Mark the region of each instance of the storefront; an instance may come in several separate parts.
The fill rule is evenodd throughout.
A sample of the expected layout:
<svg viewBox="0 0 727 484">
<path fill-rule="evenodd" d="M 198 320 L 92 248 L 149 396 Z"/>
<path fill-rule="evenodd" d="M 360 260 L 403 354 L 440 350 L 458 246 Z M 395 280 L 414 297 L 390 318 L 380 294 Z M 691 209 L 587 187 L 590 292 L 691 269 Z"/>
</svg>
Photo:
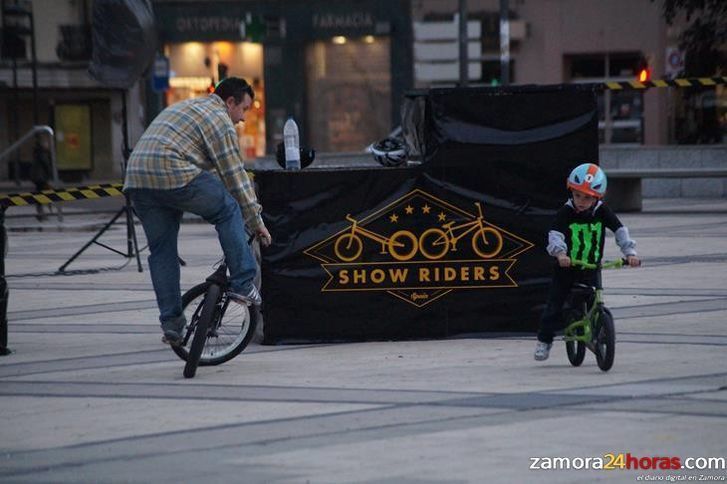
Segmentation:
<svg viewBox="0 0 727 484">
<path fill-rule="evenodd" d="M 412 39 L 409 0 L 331 1 L 320 0 L 291 2 L 257 1 L 196 3 L 180 2 L 157 2 L 154 7 L 162 41 L 164 55 L 170 59 L 170 88 L 150 104 L 152 117 L 162 106 L 187 98 L 206 94 L 211 86 L 224 76 L 241 76 L 255 85 L 257 103 L 239 130 L 240 140 L 247 159 L 273 152 L 282 138 L 282 127 L 288 116 L 293 116 L 299 124 L 302 144 L 314 147 L 318 151 L 359 151 L 372 142 L 386 136 L 399 122 L 399 111 L 404 92 L 412 87 Z"/>
<path fill-rule="evenodd" d="M 246 114 L 246 121 L 237 126 L 240 143 L 245 159 L 252 159 L 265 154 L 265 149 L 264 94 L 262 44 L 250 42 L 217 41 L 209 42 L 190 41 L 186 42 L 165 44 L 163 51 L 169 62 L 170 70 L 169 89 L 164 92 L 164 104 L 169 105 L 185 99 L 207 95 L 221 79 L 230 76 L 244 77 L 253 85 L 256 95 L 253 106 Z"/>
</svg>

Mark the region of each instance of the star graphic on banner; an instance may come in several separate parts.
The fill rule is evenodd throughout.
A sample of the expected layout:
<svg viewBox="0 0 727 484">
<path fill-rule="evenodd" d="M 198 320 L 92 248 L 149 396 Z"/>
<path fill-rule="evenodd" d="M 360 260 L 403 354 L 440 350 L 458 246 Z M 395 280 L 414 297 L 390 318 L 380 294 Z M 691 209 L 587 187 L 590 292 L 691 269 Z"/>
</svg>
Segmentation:
<svg viewBox="0 0 727 484">
<path fill-rule="evenodd" d="M 405 211 L 407 215 L 411 215 L 413 213 L 414 209 L 411 205 L 407 205 L 407 207 L 405 207 Z"/>
<path fill-rule="evenodd" d="M 398 214 L 397 216 L 394 212 L 389 218 L 392 223 L 397 223 L 398 221 Z"/>
<path fill-rule="evenodd" d="M 428 214 L 430 213 L 431 207 L 428 206 L 428 204 L 424 204 L 426 205 L 422 206 L 422 211 L 424 214 Z"/>
<path fill-rule="evenodd" d="M 446 214 L 444 212 L 440 212 L 440 214 L 438 216 L 438 220 L 442 222 L 446 220 Z"/>
</svg>

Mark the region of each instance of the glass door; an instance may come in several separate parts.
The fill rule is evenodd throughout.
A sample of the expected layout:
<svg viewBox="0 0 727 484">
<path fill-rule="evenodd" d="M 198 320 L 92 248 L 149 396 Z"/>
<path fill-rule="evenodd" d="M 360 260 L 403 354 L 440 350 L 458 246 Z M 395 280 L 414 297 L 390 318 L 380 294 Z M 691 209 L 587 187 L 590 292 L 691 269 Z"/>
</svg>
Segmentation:
<svg viewBox="0 0 727 484">
<path fill-rule="evenodd" d="M 371 143 L 387 136 L 391 129 L 391 90 L 390 41 L 388 37 L 367 36 L 360 38 L 349 38 L 338 36 L 326 41 L 317 41 L 308 45 L 306 52 L 307 106 L 309 132 L 306 136 L 317 151 L 350 152 L 362 151 Z"/>
</svg>

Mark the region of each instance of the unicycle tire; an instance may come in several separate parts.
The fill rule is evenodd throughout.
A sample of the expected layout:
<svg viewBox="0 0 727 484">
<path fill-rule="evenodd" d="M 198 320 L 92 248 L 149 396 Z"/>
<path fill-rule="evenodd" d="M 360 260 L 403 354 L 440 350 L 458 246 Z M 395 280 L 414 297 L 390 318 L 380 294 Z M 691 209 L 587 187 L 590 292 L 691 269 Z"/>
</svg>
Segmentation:
<svg viewBox="0 0 727 484">
<path fill-rule="evenodd" d="M 208 330 L 213 320 L 220 296 L 221 288 L 216 284 L 210 284 L 206 292 L 202 309 L 198 320 L 194 326 L 194 333 L 192 339 L 183 374 L 185 378 L 192 378 L 195 376 L 198 364 L 207 339 Z"/>
<path fill-rule="evenodd" d="M 611 313 L 607 308 L 603 308 L 599 315 L 598 329 L 595 338 L 595 354 L 598 367 L 604 372 L 610 370 L 614 362 L 615 352 L 615 330 L 614 321 Z"/>
</svg>

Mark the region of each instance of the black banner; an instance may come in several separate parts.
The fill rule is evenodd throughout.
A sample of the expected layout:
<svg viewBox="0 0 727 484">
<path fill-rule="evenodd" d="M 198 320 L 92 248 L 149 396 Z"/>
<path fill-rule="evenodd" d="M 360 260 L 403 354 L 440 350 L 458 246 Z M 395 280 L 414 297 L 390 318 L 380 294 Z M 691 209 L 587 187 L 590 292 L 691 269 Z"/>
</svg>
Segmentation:
<svg viewBox="0 0 727 484">
<path fill-rule="evenodd" d="M 563 88 L 523 89 L 468 89 L 434 90 L 414 100 L 420 107 L 415 123 L 405 126 L 407 138 L 425 140 L 421 165 L 401 168 L 283 171 L 260 171 L 256 175 L 266 223 L 274 238 L 273 246 L 263 250 L 262 276 L 264 301 L 265 343 L 419 338 L 488 331 L 533 331 L 536 327 L 549 283 L 551 262 L 544 249 L 553 213 L 566 199 L 565 180 L 570 169 L 581 162 L 597 162 L 597 123 L 595 95 L 584 90 Z"/>
</svg>

